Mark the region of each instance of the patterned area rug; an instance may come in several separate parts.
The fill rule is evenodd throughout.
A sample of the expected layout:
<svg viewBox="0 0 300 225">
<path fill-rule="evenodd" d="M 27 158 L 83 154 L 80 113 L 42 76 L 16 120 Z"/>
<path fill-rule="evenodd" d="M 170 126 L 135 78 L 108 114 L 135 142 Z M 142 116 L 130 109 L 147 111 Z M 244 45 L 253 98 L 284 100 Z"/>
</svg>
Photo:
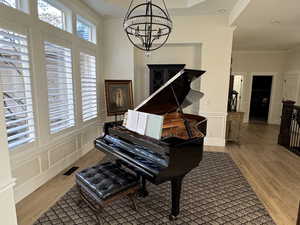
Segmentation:
<svg viewBox="0 0 300 225">
<path fill-rule="evenodd" d="M 116 201 L 105 207 L 105 211 L 102 213 L 104 225 L 130 224 L 139 225 L 164 224 L 180 224 L 195 225 L 199 224 L 216 225 L 223 225 L 227 224 L 238 225 L 244 224 L 255 225 L 273 225 L 275 224 L 254 192 L 233 161 L 228 154 L 224 153 L 204 152 L 204 158 L 199 167 L 190 172 L 184 179 L 181 201 L 181 213 L 179 219 L 174 223 L 169 221 L 168 217 L 170 209 L 170 183 L 168 182 L 158 186 L 148 184 L 149 196 L 145 198 L 138 198 L 137 202 L 138 206 L 139 212 L 132 211 L 130 201 L 126 198 Z M 74 186 L 70 191 L 63 196 L 58 202 L 36 221 L 34 225 L 93 225 L 97 224 L 93 212 L 84 204 L 78 207 L 79 194 Z"/>
</svg>

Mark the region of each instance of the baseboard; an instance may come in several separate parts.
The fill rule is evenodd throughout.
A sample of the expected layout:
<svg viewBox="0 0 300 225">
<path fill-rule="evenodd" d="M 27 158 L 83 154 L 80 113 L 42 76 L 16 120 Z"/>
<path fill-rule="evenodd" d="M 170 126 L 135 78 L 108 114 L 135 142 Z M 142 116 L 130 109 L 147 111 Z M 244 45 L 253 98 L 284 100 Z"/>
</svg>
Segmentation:
<svg viewBox="0 0 300 225">
<path fill-rule="evenodd" d="M 268 121 L 268 124 L 273 125 L 280 125 L 281 123 L 281 119 L 274 119 L 276 120 L 272 120 Z"/>
<path fill-rule="evenodd" d="M 204 141 L 204 145 L 209 146 L 213 146 L 224 147 L 226 142 L 225 143 L 225 139 L 224 138 L 210 137 L 206 137 Z"/>
</svg>

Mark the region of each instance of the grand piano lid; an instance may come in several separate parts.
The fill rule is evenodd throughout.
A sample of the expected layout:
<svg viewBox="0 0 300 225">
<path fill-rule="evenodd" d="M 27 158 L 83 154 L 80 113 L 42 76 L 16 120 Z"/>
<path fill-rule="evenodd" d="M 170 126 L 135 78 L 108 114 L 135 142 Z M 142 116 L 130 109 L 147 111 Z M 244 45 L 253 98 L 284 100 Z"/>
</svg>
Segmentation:
<svg viewBox="0 0 300 225">
<path fill-rule="evenodd" d="M 174 112 L 178 109 L 178 105 L 174 96 L 173 89 L 175 93 L 178 100 L 179 105 L 182 105 L 185 100 L 191 89 L 191 85 L 192 81 L 198 78 L 207 71 L 197 70 L 183 69 L 176 75 L 139 105 L 134 109 L 137 111 L 161 115 L 172 112 Z"/>
</svg>

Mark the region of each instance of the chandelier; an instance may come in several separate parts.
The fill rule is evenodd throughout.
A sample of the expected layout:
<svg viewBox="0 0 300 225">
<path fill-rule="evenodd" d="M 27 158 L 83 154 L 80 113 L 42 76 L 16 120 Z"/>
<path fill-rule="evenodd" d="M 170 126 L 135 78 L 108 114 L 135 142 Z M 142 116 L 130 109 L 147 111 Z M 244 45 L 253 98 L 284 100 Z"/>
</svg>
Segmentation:
<svg viewBox="0 0 300 225">
<path fill-rule="evenodd" d="M 153 3 L 152 0 L 146 0 L 145 2 L 138 4 L 134 4 L 135 0 L 132 0 L 130 4 L 129 8 L 126 14 L 123 25 L 125 31 L 131 43 L 137 48 L 147 52 L 153 51 L 158 49 L 164 45 L 167 41 L 172 30 L 172 22 L 164 0 L 158 0 L 163 2 L 163 6 L 161 7 L 158 5 Z"/>
</svg>

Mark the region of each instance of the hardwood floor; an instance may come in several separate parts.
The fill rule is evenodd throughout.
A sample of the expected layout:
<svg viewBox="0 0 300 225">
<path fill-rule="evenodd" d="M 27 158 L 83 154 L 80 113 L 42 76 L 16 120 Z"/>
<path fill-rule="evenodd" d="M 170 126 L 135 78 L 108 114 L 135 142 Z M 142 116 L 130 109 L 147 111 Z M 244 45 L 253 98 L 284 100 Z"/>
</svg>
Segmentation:
<svg viewBox="0 0 300 225">
<path fill-rule="evenodd" d="M 260 199 L 263 203 L 274 220 L 279 225 L 295 225 L 296 223 L 299 202 L 300 198 L 300 157 L 297 156 L 289 152 L 284 148 L 276 144 L 279 130 L 279 127 L 275 126 L 267 126 L 263 124 L 250 124 L 242 129 L 241 146 L 233 145 L 226 146 L 226 149 L 230 154 L 245 176 Z"/>
<path fill-rule="evenodd" d="M 278 126 L 269 126 L 262 124 L 252 124 L 244 126 L 241 132 L 241 145 L 230 144 L 226 147 L 206 147 L 205 151 L 224 151 L 228 152 L 239 167 L 258 196 L 263 203 L 274 220 L 279 225 L 295 225 L 300 197 L 300 157 L 289 152 L 284 148 L 276 144 L 277 140 L 278 130 Z M 66 177 L 60 174 L 26 198 L 17 204 L 17 212 L 19 225 L 30 225 L 74 185 L 74 176 Z M 104 155 L 94 150 L 82 158 L 75 164 L 81 168 L 87 167 L 101 159 Z"/>
</svg>

